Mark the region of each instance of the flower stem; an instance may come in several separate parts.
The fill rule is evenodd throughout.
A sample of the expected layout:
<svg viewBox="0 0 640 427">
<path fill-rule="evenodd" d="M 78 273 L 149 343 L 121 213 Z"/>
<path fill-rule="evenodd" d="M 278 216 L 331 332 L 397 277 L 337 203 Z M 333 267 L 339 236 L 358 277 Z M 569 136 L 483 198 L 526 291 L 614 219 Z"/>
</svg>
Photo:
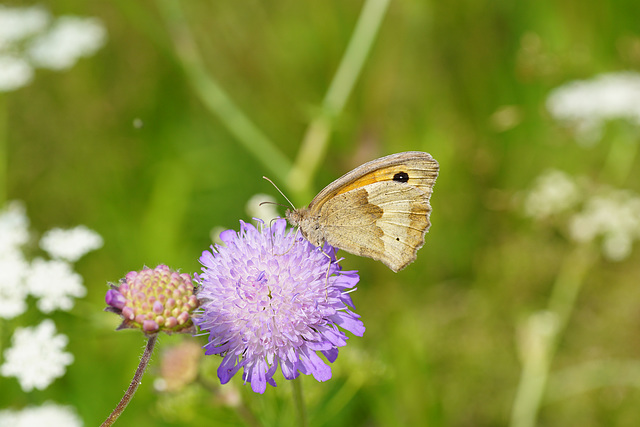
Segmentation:
<svg viewBox="0 0 640 427">
<path fill-rule="evenodd" d="M 308 422 L 306 412 L 306 408 L 304 402 L 301 378 L 299 377 L 291 381 L 293 389 L 293 395 L 294 405 L 296 409 L 298 421 L 297 425 L 301 427 L 308 427 Z"/>
<path fill-rule="evenodd" d="M 283 153 L 243 112 L 226 93 L 206 68 L 190 30 L 188 22 L 178 0 L 157 0 L 158 5 L 168 25 L 177 57 L 186 75 L 196 94 L 211 113 L 217 116 L 230 133 L 275 177 L 281 182 L 285 182 L 288 172 L 291 168 L 291 162 Z"/>
<path fill-rule="evenodd" d="M 157 340 L 158 334 L 152 334 L 149 338 L 144 352 L 139 365 L 130 384 L 123 397 L 116 407 L 106 420 L 100 425 L 103 427 L 111 426 L 115 422 L 125 409 L 132 398 L 141 382 L 141 379 L 147 367 Z"/>
<path fill-rule="evenodd" d="M 565 259 L 560 272 L 555 281 L 546 311 L 535 313 L 528 318 L 520 342 L 520 350 L 523 367 L 511 415 L 511 427 L 531 427 L 535 426 L 542 399 L 546 388 L 552 361 L 562 334 L 574 309 L 577 296 L 587 273 L 597 255 L 595 249 L 590 245 L 576 247 Z"/>
<path fill-rule="evenodd" d="M 7 200 L 8 190 L 8 119 L 7 96 L 0 93 L 0 207 L 4 206 Z"/>
<path fill-rule="evenodd" d="M 255 415 L 249 406 L 248 406 L 243 398 L 239 398 L 238 400 L 228 404 L 228 406 L 234 409 L 246 426 L 251 427 L 262 427 L 262 423 L 260 421 Z M 217 384 L 212 383 L 208 378 L 199 375 L 196 382 L 212 395 L 216 395 L 219 399 L 223 394 L 221 387 Z M 227 387 L 231 387 L 233 385 L 227 385 Z"/>
<path fill-rule="evenodd" d="M 634 164 L 638 153 L 640 143 L 634 133 L 632 136 L 629 132 L 622 132 L 622 134 L 615 135 L 611 142 L 610 148 L 602 170 L 602 174 L 603 180 L 608 179 L 613 182 L 614 185 L 619 186 L 624 185 L 629 176 Z"/>
<path fill-rule="evenodd" d="M 294 192 L 298 198 L 307 197 L 311 187 L 311 181 L 326 153 L 333 122 L 342 111 L 361 73 L 365 61 L 370 51 L 388 7 L 390 0 L 367 0 L 362 9 L 351 38 L 337 70 L 323 101 L 321 110 L 317 117 L 309 124 L 295 162 L 288 176 L 287 185 Z"/>
</svg>

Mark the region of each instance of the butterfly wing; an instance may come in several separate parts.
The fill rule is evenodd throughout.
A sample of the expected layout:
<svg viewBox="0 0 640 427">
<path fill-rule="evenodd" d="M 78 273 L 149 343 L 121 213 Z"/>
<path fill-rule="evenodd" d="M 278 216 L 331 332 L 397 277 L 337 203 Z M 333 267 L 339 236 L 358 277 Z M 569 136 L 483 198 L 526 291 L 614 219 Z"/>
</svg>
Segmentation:
<svg viewBox="0 0 640 427">
<path fill-rule="evenodd" d="M 427 200 L 430 198 L 434 184 L 438 174 L 439 166 L 436 160 L 430 154 L 423 152 L 411 151 L 394 154 L 371 161 L 362 165 L 347 173 L 327 186 L 313 199 L 308 208 L 312 213 L 322 207 L 328 200 L 339 195 L 368 185 L 373 183 L 389 181 L 402 182 L 422 190 L 426 194 Z M 406 181 L 402 180 L 406 177 Z"/>
<path fill-rule="evenodd" d="M 429 202 L 430 190 L 426 192 L 421 188 L 402 182 L 386 180 L 372 183 L 340 194 L 327 200 L 322 206 L 319 219 L 325 240 L 331 245 L 355 254 L 372 258 L 381 261 L 395 272 L 399 271 L 415 260 L 417 251 L 424 243 L 424 237 L 430 226 L 429 216 L 431 209 Z"/>
</svg>

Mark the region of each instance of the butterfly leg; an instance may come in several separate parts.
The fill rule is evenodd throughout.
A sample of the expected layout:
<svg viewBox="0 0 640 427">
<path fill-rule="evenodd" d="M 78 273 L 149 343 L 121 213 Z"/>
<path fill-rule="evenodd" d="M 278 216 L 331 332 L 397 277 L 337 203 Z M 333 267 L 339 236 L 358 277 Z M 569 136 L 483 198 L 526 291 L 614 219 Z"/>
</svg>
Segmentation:
<svg viewBox="0 0 640 427">
<path fill-rule="evenodd" d="M 323 247 L 321 245 L 320 249 L 323 254 L 328 258 L 329 258 L 329 262 L 327 268 L 325 278 L 325 297 L 327 301 L 328 299 L 328 279 L 331 266 L 331 265 L 333 261 L 333 257 L 329 254 L 325 252 Z"/>
<path fill-rule="evenodd" d="M 284 253 L 280 254 L 273 254 L 272 252 L 272 255 L 277 256 L 283 256 L 287 254 L 294 246 L 297 240 L 297 236 L 299 231 L 299 228 L 296 228 L 296 233 L 294 236 L 293 241 L 291 245 Z M 273 248 L 273 242 L 272 244 L 272 250 Z M 273 237 L 272 235 L 271 237 Z"/>
</svg>

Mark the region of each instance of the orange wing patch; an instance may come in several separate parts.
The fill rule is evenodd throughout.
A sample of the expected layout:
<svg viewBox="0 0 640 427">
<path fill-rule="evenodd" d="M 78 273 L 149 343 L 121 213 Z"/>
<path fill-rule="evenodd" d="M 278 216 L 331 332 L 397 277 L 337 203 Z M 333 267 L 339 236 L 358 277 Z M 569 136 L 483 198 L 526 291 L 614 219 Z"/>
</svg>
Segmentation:
<svg viewBox="0 0 640 427">
<path fill-rule="evenodd" d="M 348 184 L 338 190 L 337 195 L 345 193 L 354 189 L 360 188 L 373 183 L 393 180 L 395 174 L 401 172 L 408 172 L 408 169 L 406 165 L 398 165 L 389 167 L 371 172 L 359 178 L 352 181 Z M 410 181 L 411 175 L 410 174 L 409 179 Z"/>
</svg>

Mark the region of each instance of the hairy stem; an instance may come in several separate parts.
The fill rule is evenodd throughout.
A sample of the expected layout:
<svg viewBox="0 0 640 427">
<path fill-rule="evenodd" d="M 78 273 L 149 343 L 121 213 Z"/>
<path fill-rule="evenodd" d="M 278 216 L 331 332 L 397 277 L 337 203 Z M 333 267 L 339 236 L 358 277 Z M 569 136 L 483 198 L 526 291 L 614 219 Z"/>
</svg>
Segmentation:
<svg viewBox="0 0 640 427">
<path fill-rule="evenodd" d="M 148 365 L 157 340 L 157 334 L 153 334 L 149 338 L 144 352 L 138 367 L 130 384 L 123 397 L 116 407 L 106 420 L 101 425 L 101 427 L 112 426 L 125 409 L 133 397 L 137 389 L 141 382 L 141 379 Z"/>
</svg>

